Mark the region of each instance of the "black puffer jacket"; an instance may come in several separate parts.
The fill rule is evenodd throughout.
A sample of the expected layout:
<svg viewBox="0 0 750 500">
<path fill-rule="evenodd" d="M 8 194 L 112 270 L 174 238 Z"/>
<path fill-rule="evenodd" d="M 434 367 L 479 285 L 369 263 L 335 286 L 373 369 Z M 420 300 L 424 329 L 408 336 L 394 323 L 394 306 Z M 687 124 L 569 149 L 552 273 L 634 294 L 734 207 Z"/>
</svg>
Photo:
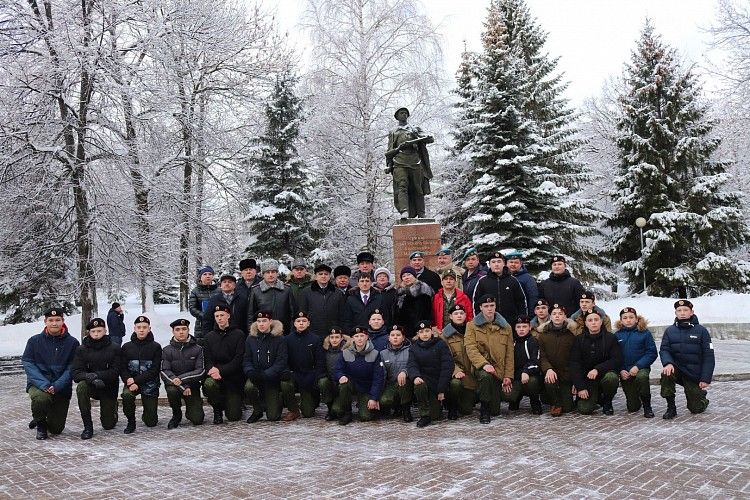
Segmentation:
<svg viewBox="0 0 750 500">
<path fill-rule="evenodd" d="M 591 390 L 591 381 L 586 377 L 589 371 L 596 369 L 598 373 L 597 380 L 601 379 L 609 371 L 618 373 L 622 364 L 622 356 L 619 344 L 615 336 L 603 329 L 599 334 L 592 335 L 585 329 L 583 334 L 576 337 L 570 352 L 570 376 L 577 390 Z"/>
<path fill-rule="evenodd" d="M 318 335 L 322 340 L 327 336 L 332 326 L 344 326 L 344 319 L 346 311 L 346 296 L 336 290 L 335 286 L 329 282 L 325 287 L 321 288 L 317 282 L 313 282 L 310 286 L 301 291 L 299 310 L 307 313 L 311 323 L 310 330 Z"/>
<path fill-rule="evenodd" d="M 559 274 L 550 273 L 548 278 L 540 283 L 539 288 L 539 298 L 543 298 L 547 300 L 551 308 L 553 304 L 559 304 L 566 308 L 568 315 L 572 314 L 580 308 L 579 302 L 581 295 L 586 291 L 580 281 L 572 277 L 567 269 L 563 273 Z"/>
<path fill-rule="evenodd" d="M 539 347 L 536 338 L 529 333 L 523 337 L 521 337 L 514 333 L 514 378 L 519 381 L 523 372 L 530 376 L 540 375 L 539 358 L 540 360 Z"/>
<path fill-rule="evenodd" d="M 485 295 L 493 295 L 496 299 L 496 311 L 508 321 L 511 325 L 515 325 L 517 317 L 527 312 L 526 296 L 520 283 L 509 271 L 507 267 L 504 267 L 501 274 L 490 272 L 479 280 L 472 297 L 475 315 L 480 314 L 479 301 Z"/>
<path fill-rule="evenodd" d="M 437 336 L 425 341 L 418 339 L 412 343 L 409 349 L 409 359 L 407 365 L 407 372 L 410 379 L 422 378 L 431 390 L 436 393 L 447 393 L 454 366 L 454 362 L 448 345 Z"/>
<path fill-rule="evenodd" d="M 205 371 L 204 358 L 204 349 L 198 344 L 193 336 L 189 336 L 187 342 L 179 342 L 172 338 L 169 344 L 163 348 L 162 355 L 161 375 L 165 385 L 172 385 L 171 380 L 176 377 L 180 379 L 183 387 L 190 388 L 194 390 L 199 388 Z"/>
<path fill-rule="evenodd" d="M 131 341 L 124 344 L 121 350 L 121 362 L 120 375 L 123 382 L 132 377 L 139 388 L 142 395 L 153 397 L 158 397 L 159 393 L 162 348 L 154 339 L 153 333 L 149 332 L 144 340 L 139 340 L 134 332 L 131 336 Z"/>
<path fill-rule="evenodd" d="M 283 335 L 283 327 L 281 322 L 277 320 L 272 320 L 270 332 L 260 333 L 256 322 L 251 325 L 250 334 L 245 343 L 245 350 L 243 362 L 243 370 L 246 377 L 256 383 L 263 383 L 277 385 L 280 381 L 283 374 L 288 374 L 288 355 L 287 342 Z"/>
<path fill-rule="evenodd" d="M 699 324 L 697 317 L 693 315 L 689 320 L 675 320 L 674 324 L 666 329 L 663 335 L 659 352 L 663 366 L 670 364 L 675 366 L 684 377 L 695 382 L 711 383 L 715 364 L 715 359 L 713 347 L 710 335 L 707 329 Z"/>
<path fill-rule="evenodd" d="M 107 385 L 98 395 L 113 398 L 117 397 L 119 386 L 120 360 L 121 350 L 117 345 L 113 344 L 109 336 L 105 335 L 100 340 L 94 340 L 88 336 L 84 338 L 82 344 L 77 348 L 72 366 L 72 377 L 74 381 L 79 383 L 84 381 L 93 382 L 96 378 L 101 380 Z"/>
<path fill-rule="evenodd" d="M 206 372 L 215 367 L 220 371 L 221 381 L 225 383 L 228 389 L 234 391 L 243 391 L 245 379 L 242 369 L 242 364 L 246 335 L 239 329 L 230 327 L 224 331 L 217 327 L 206 336 L 204 348 L 204 360 Z"/>
<path fill-rule="evenodd" d="M 205 337 L 211 329 L 204 321 L 205 312 L 207 312 L 211 294 L 217 289 L 217 285 L 213 283 L 207 286 L 203 285 L 199 282 L 191 291 L 189 297 L 189 313 L 196 319 L 195 324 L 194 331 L 196 338 L 201 339 Z"/>
</svg>

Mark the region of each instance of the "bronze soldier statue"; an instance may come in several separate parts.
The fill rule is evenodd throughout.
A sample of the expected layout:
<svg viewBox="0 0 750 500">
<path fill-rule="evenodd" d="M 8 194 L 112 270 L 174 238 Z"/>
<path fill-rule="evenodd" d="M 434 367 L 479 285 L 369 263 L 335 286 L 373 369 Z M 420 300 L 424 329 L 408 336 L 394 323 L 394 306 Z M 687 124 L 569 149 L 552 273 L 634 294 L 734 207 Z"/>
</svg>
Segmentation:
<svg viewBox="0 0 750 500">
<path fill-rule="evenodd" d="M 431 193 L 429 181 L 433 176 L 426 144 L 433 143 L 435 138 L 426 134 L 418 127 L 413 127 L 407 124 L 407 120 L 410 115 L 408 108 L 402 107 L 395 112 L 394 116 L 399 123 L 397 127 L 389 132 L 388 141 L 388 148 L 385 155 L 387 164 L 386 173 L 392 173 L 394 186 L 394 205 L 403 218 L 421 218 L 425 218 L 425 205 L 424 196 Z"/>
</svg>

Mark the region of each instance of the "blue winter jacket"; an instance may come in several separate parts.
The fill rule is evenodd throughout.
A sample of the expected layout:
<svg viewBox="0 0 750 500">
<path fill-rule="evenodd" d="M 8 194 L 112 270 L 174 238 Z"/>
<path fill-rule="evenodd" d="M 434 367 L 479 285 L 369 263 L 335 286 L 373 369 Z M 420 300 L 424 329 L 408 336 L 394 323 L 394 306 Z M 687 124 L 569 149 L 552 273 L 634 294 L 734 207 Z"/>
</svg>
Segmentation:
<svg viewBox="0 0 750 500">
<path fill-rule="evenodd" d="M 370 328 L 368 328 L 369 335 L 369 339 L 377 351 L 380 352 L 387 348 L 389 344 L 389 332 L 384 325 L 380 330 L 373 330 Z"/>
<path fill-rule="evenodd" d="M 628 371 L 635 365 L 638 369 L 649 369 L 657 357 L 657 351 L 652 333 L 647 328 L 646 320 L 642 316 L 638 316 L 638 323 L 632 328 L 624 328 L 619 320 L 615 324 L 616 331 L 615 336 L 620 346 L 623 358 L 623 363 L 621 369 Z"/>
<path fill-rule="evenodd" d="M 659 354 L 663 366 L 670 364 L 676 367 L 682 376 L 695 382 L 711 383 L 715 364 L 715 357 L 711 338 L 706 328 L 699 324 L 694 314 L 689 320 L 675 320 L 674 324 L 666 329 L 662 338 Z"/>
<path fill-rule="evenodd" d="M 70 399 L 72 395 L 72 364 L 79 341 L 66 332 L 59 336 L 53 336 L 43 332 L 28 339 L 22 358 L 22 363 L 27 376 L 27 392 L 32 386 L 44 391 L 53 385 L 55 394 Z"/>
<path fill-rule="evenodd" d="M 539 296 L 536 279 L 528 273 L 527 269 L 523 265 L 518 272 L 512 274 L 520 283 L 526 296 L 527 308 L 527 313 L 532 319 L 535 315 L 534 309 Z"/>
<path fill-rule="evenodd" d="M 347 377 L 357 393 L 364 394 L 368 394 L 370 399 L 377 400 L 380 398 L 385 384 L 385 372 L 382 360 L 379 353 L 369 340 L 362 351 L 357 351 L 354 345 L 344 350 L 338 362 L 335 372 L 335 376 L 338 381 L 343 375 Z"/>
<path fill-rule="evenodd" d="M 123 338 L 126 334 L 126 327 L 124 323 L 124 314 L 120 313 L 113 309 L 109 309 L 107 317 L 107 323 L 108 333 L 110 337 L 118 337 Z"/>
<path fill-rule="evenodd" d="M 318 379 L 325 377 L 326 371 L 326 358 L 321 339 L 317 334 L 313 333 L 308 329 L 301 333 L 295 331 L 284 337 L 287 343 L 288 363 L 288 367 L 292 374 L 294 380 L 300 389 L 308 390 L 316 388 Z"/>
</svg>

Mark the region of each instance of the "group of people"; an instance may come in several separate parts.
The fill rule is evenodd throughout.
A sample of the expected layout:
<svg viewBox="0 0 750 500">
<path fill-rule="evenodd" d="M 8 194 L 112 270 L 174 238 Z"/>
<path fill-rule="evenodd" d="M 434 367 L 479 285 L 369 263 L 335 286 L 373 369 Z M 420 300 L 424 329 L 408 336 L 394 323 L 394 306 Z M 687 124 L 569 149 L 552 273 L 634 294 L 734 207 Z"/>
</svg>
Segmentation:
<svg viewBox="0 0 750 500">
<path fill-rule="evenodd" d="M 240 261 L 240 280 L 231 274 L 222 275 L 215 286 L 213 270 L 207 266 L 198 270 L 198 283 L 189 296 L 194 323 L 184 317 L 171 322 L 172 338 L 164 348 L 154 340 L 148 316 L 137 316 L 129 342 L 122 344 L 125 329 L 122 307 L 114 302 L 107 319 L 91 319 L 82 343 L 68 333 L 61 308 L 46 312 L 44 332 L 29 338 L 23 357 L 32 412 L 31 424 L 40 440 L 63 431 L 74 382 L 86 440 L 93 436 L 91 399 L 99 400 L 101 427 L 112 430 L 118 420 L 118 398 L 121 394 L 126 435 L 136 431 L 136 397 L 141 396 L 143 424 L 150 427 L 158 424 L 157 405 L 162 381 L 172 412 L 167 429 L 177 428 L 185 417 L 195 426 L 204 422 L 204 396 L 213 410 L 213 424 L 241 420 L 245 406 L 252 408 L 248 423 L 313 417 L 322 402 L 328 408 L 324 419 L 345 425 L 353 421 L 353 401 L 360 422 L 390 416 L 413 422 L 412 407 L 418 407 L 418 428 L 429 425 L 446 414 L 450 421 L 472 413 L 479 402 L 479 422 L 487 424 L 500 413 L 501 403 L 507 401 L 510 412 L 519 410 L 522 399 L 528 397 L 531 414 L 541 414 L 545 402 L 552 417 L 568 412 L 613 414 L 612 400 L 621 385 L 629 413 L 642 409 L 645 417 L 654 417 L 648 373 L 658 351 L 645 319 L 630 307 L 623 308 L 615 324 L 595 302 L 595 296 L 570 275 L 563 256 L 552 257 L 550 277 L 538 284 L 525 270 L 521 254 L 492 253 L 486 268 L 471 248 L 456 263 L 449 248 L 439 250 L 436 270 L 425 268 L 425 253 L 413 251 L 396 287 L 389 269 L 374 267 L 375 258 L 369 251 L 358 254 L 358 270 L 318 264 L 311 277 L 303 260 L 294 261 L 287 281 L 280 279 L 278 261 L 263 261 L 259 277 L 253 258 Z M 702 413 L 708 406 L 707 394 L 714 370 L 714 354 L 709 332 L 699 324 L 689 300 L 675 302 L 675 322 L 664 332 L 659 353 L 662 362 L 661 393 L 667 404 L 664 420 L 676 417 L 675 385 L 683 385 L 690 413 Z"/>
</svg>

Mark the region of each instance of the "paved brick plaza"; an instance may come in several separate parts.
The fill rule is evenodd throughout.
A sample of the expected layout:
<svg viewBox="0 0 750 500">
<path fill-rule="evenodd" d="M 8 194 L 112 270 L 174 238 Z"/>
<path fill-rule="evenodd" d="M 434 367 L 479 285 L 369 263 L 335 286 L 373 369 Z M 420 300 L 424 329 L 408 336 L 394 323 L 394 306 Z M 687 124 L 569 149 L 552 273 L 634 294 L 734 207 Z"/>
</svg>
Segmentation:
<svg viewBox="0 0 750 500">
<path fill-rule="evenodd" d="M 189 424 L 167 432 L 168 408 L 160 407 L 160 424 L 151 430 L 140 425 L 133 436 L 122 435 L 123 419 L 113 431 L 101 431 L 95 412 L 95 438 L 85 443 L 78 438 L 82 427 L 75 400 L 72 404 L 65 433 L 46 442 L 38 442 L 26 425 L 30 417 L 23 376 L 0 377 L 0 403 L 4 423 L 0 429 L 0 498 L 56 497 L 81 498 L 254 497 L 258 498 L 367 497 L 479 497 L 670 498 L 750 498 L 750 382 L 715 382 L 710 393 L 711 404 L 706 415 L 688 416 L 683 397 L 678 397 L 679 419 L 669 422 L 662 421 L 663 400 L 654 397 L 657 418 L 650 420 L 626 413 L 621 393 L 615 400 L 615 417 L 569 415 L 555 420 L 547 415 L 535 418 L 522 409 L 517 415 L 497 418 L 488 426 L 480 426 L 474 417 L 453 422 L 443 421 L 422 431 L 396 420 L 342 427 L 319 418 L 291 423 L 238 423 L 192 428 Z"/>
</svg>

